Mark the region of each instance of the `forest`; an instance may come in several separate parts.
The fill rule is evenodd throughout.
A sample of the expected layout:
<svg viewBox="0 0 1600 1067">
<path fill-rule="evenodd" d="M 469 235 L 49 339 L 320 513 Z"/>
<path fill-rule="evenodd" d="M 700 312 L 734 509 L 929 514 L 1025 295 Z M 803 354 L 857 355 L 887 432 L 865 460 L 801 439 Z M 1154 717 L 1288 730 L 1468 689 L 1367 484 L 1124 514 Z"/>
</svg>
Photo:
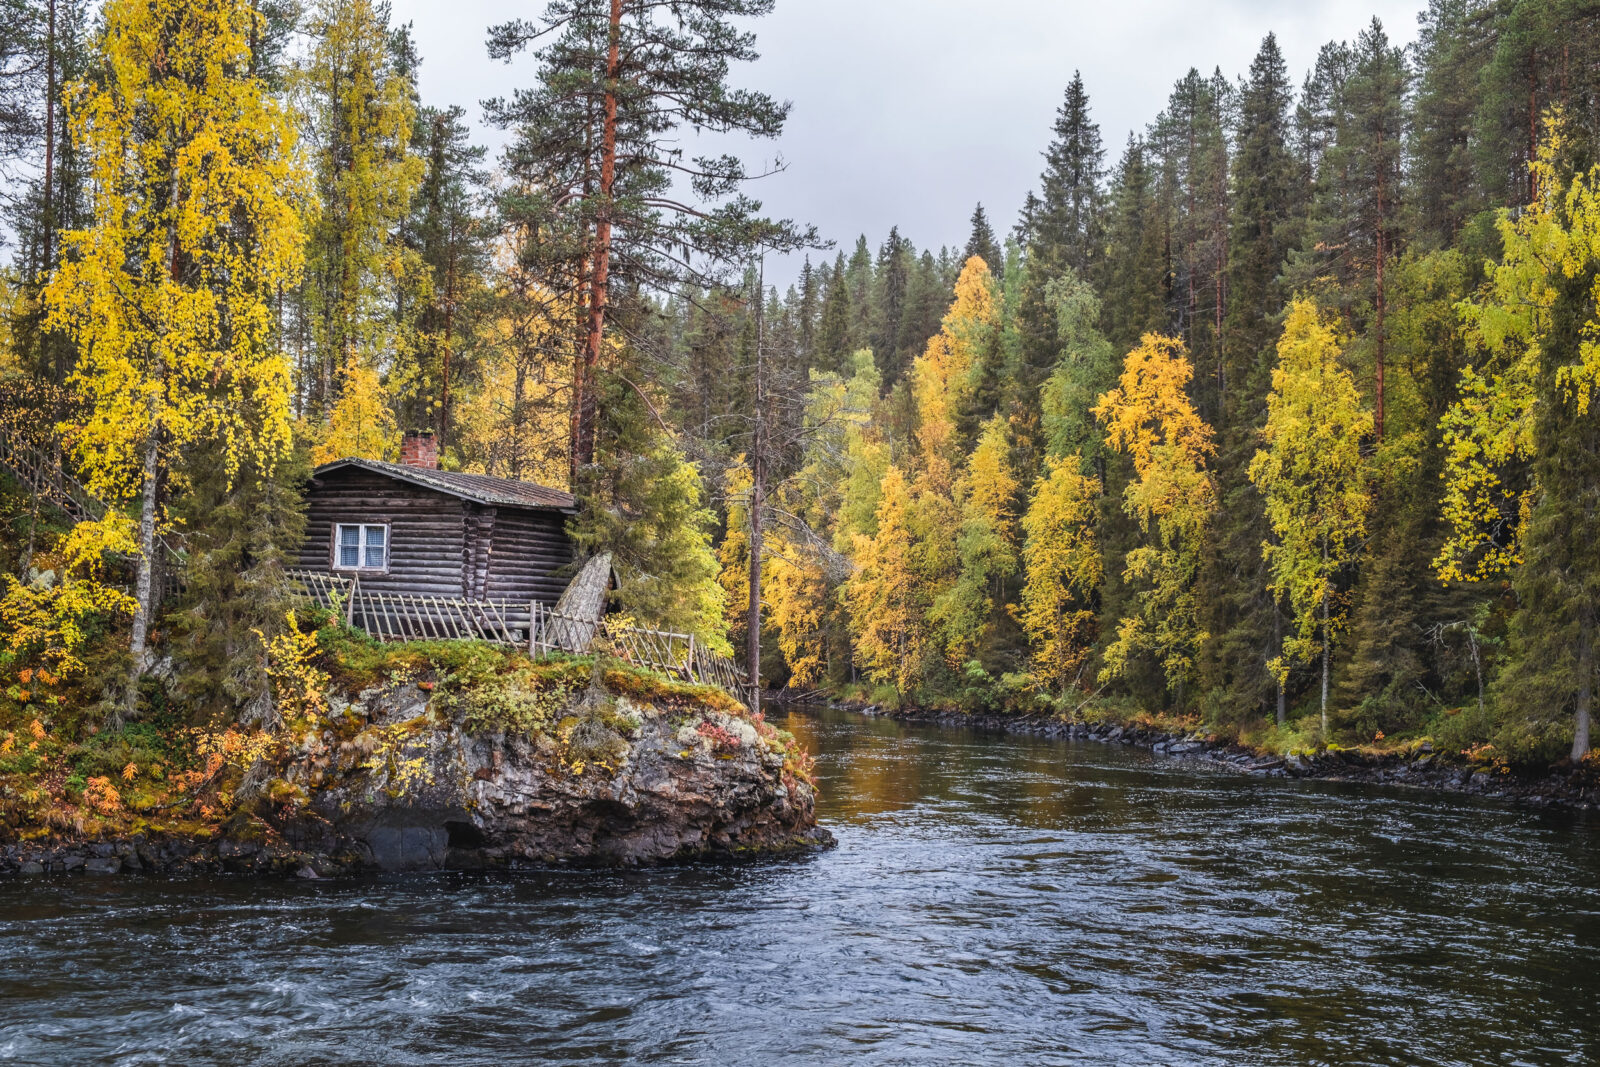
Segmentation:
<svg viewBox="0 0 1600 1067">
<path fill-rule="evenodd" d="M 759 199 L 762 168 L 730 154 L 695 155 L 688 129 L 776 143 L 790 106 L 739 82 L 773 0 L 549 0 L 540 16 L 486 28 L 487 56 L 521 71 L 525 88 L 482 107 L 507 146 L 494 156 L 473 141 L 473 115 L 420 97 L 418 41 L 375 0 L 0 0 L 0 149 L 9 258 L 0 292 L 0 433 L 56 453 L 107 510 L 74 524 L 9 482 L 0 496 L 0 699 L 8 723 L 130 723 L 168 707 L 194 725 L 259 721 L 275 676 L 268 652 L 294 625 L 284 567 L 304 528 L 301 489 L 314 466 L 335 458 L 397 459 L 403 430 L 432 430 L 447 469 L 529 480 L 577 494 L 576 541 L 615 554 L 618 612 L 736 653 L 769 690 L 908 708 L 1112 716 L 1156 711 L 1276 750 L 1419 740 L 1505 768 L 1589 755 L 1600 585 L 1600 136 L 1600 8 L 1587 0 L 1430 0 L 1414 47 L 1398 48 L 1376 20 L 1323 47 L 1310 71 L 1291 71 L 1271 34 L 1246 72 L 1189 70 L 1148 125 L 1108 148 L 1081 77 L 1066 84 L 1035 190 L 1022 205 L 977 205 L 964 248 L 923 249 L 893 224 L 836 245 L 803 221 L 770 218 Z M 158 599 L 162 553 L 182 559 L 182 590 Z"/>
</svg>

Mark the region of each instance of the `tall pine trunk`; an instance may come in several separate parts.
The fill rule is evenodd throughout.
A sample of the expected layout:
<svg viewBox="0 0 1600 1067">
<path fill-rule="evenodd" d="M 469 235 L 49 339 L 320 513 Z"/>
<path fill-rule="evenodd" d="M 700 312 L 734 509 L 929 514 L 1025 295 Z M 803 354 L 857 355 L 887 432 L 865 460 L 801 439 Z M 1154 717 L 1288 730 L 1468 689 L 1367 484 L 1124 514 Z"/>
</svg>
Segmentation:
<svg viewBox="0 0 1600 1067">
<path fill-rule="evenodd" d="M 750 534 L 749 595 L 747 613 L 747 659 L 751 693 L 751 715 L 758 713 L 761 704 L 760 679 L 761 645 L 760 638 L 762 583 L 762 561 L 764 549 L 764 483 L 766 475 L 765 374 L 764 349 L 764 260 L 758 283 L 756 311 L 757 321 L 755 382 L 755 420 L 752 453 L 752 483 L 750 509 Z"/>
<path fill-rule="evenodd" d="M 589 295 L 587 334 L 578 375 L 578 390 L 574 400 L 576 415 L 573 449 L 573 472 L 575 480 L 579 470 L 593 463 L 597 428 L 597 398 L 595 394 L 595 373 L 602 348 L 608 299 L 609 264 L 612 234 L 612 199 L 615 181 L 618 122 L 618 79 L 623 0 L 611 0 L 601 148 L 600 188 Z"/>
</svg>

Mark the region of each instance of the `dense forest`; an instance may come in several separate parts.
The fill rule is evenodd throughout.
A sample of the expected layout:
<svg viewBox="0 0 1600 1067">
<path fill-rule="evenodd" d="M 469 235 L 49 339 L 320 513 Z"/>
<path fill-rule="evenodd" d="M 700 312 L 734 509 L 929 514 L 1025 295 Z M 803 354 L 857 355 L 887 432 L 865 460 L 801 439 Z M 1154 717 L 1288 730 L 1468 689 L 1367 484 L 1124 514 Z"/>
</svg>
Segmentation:
<svg viewBox="0 0 1600 1067">
<path fill-rule="evenodd" d="M 1600 588 L 1600 420 L 1590 408 L 1600 363 L 1600 10 L 1586 0 L 1432 0 L 1414 48 L 1396 48 L 1377 20 L 1326 46 L 1301 78 L 1268 35 L 1246 73 L 1189 71 L 1148 126 L 1109 153 L 1081 78 L 1066 86 L 1037 185 L 1011 226 L 977 206 L 965 247 L 922 250 L 896 227 L 834 247 L 808 226 L 764 214 L 756 167 L 683 148 L 687 129 L 775 140 L 789 108 L 735 82 L 772 0 L 550 0 L 542 17 L 487 28 L 488 55 L 524 71 L 526 88 L 482 108 L 508 145 L 494 158 L 474 143 L 468 114 L 420 98 L 418 42 L 374 0 L 106 0 L 2 0 L 0 126 L 11 251 L 3 293 L 4 432 L 60 453 L 108 513 L 64 526 L 13 484 L 3 498 L 2 697 L 25 715 L 136 717 L 157 702 L 210 722 L 258 715 L 271 673 L 263 650 L 288 623 L 284 564 L 303 528 L 300 489 L 313 465 L 338 457 L 396 458 L 402 430 L 432 429 L 447 467 L 570 488 L 582 502 L 574 537 L 618 560 L 618 611 L 738 652 L 769 688 L 968 711 L 1168 711 L 1278 749 L 1422 737 L 1507 764 L 1587 754 Z M 162 551 L 183 559 L 183 590 L 156 604 Z M 806 254 L 797 279 L 768 271 Z"/>
</svg>

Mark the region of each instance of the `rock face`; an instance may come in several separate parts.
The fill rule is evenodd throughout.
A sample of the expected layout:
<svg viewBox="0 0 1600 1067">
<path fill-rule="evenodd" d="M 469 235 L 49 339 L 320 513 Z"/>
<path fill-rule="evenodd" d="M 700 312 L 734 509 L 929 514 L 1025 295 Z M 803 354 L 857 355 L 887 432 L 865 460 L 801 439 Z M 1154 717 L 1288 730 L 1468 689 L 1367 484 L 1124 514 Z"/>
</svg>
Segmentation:
<svg viewBox="0 0 1600 1067">
<path fill-rule="evenodd" d="M 426 694 L 409 687 L 363 693 L 345 713 L 372 723 L 355 740 L 311 739 L 283 779 L 310 797 L 304 807 L 281 823 L 283 838 L 298 851 L 342 859 L 346 865 L 394 870 L 454 869 L 559 864 L 626 866 L 667 860 L 833 844 L 831 833 L 816 825 L 813 787 L 785 771 L 785 742 L 745 719 L 706 709 L 663 708 L 619 698 L 604 718 L 568 716 L 564 731 L 597 730 L 605 758 L 577 762 L 571 744 L 544 733 L 467 733 L 459 724 L 439 724 L 429 714 Z M 389 738 L 388 750 L 370 751 L 372 735 Z"/>
</svg>

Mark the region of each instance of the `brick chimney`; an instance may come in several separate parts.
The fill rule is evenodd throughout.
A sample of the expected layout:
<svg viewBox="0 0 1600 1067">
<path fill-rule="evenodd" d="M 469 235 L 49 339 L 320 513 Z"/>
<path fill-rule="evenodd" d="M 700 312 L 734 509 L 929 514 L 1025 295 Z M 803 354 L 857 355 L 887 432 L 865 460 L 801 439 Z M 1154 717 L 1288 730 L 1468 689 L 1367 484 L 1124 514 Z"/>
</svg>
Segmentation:
<svg viewBox="0 0 1600 1067">
<path fill-rule="evenodd" d="M 432 431 L 415 431 L 405 433 L 402 440 L 401 461 L 403 465 L 426 469 L 435 470 L 439 467 L 437 442 Z"/>
</svg>

